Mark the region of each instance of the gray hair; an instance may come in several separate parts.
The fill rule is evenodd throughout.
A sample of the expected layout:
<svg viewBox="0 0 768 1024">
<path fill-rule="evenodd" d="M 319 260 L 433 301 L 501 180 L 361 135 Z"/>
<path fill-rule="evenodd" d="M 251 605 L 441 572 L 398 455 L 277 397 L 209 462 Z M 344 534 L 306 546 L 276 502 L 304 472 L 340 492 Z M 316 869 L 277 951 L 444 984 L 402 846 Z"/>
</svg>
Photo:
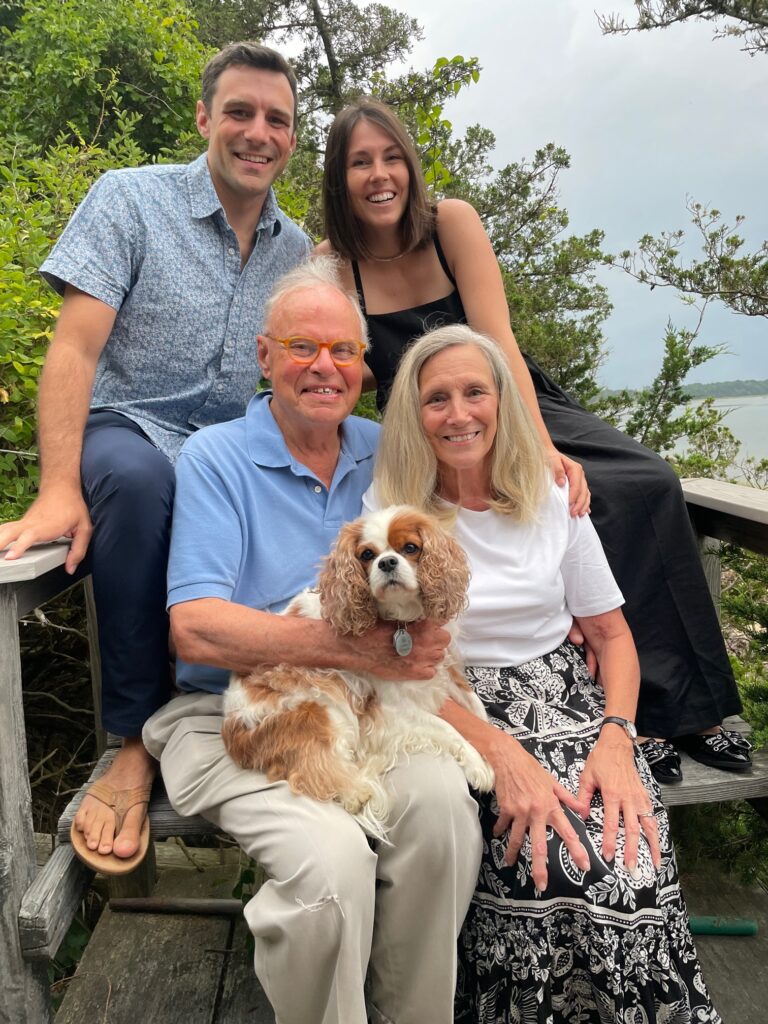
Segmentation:
<svg viewBox="0 0 768 1024">
<path fill-rule="evenodd" d="M 502 349 L 494 340 L 464 325 L 457 324 L 437 329 L 417 340 L 406 352 L 398 369 L 384 417 L 374 474 L 378 500 L 383 504 L 411 504 L 446 519 L 452 515 L 438 499 L 439 471 L 438 462 L 422 426 L 420 392 L 420 373 L 431 358 L 452 347 L 471 346 L 479 350 L 487 361 L 498 396 L 497 430 L 491 455 L 489 506 L 520 521 L 533 521 L 545 496 L 550 476 L 543 443 L 521 397 Z"/>
<path fill-rule="evenodd" d="M 360 339 L 365 345 L 366 352 L 370 346 L 367 324 L 355 294 L 348 291 L 343 285 L 339 270 L 340 262 L 337 257 L 329 255 L 317 255 L 297 266 L 277 280 L 265 305 L 263 323 L 264 333 L 268 333 L 271 322 L 278 308 L 289 295 L 299 291 L 309 291 L 322 287 L 330 287 L 339 292 L 349 303 L 358 318 L 360 329 Z"/>
</svg>

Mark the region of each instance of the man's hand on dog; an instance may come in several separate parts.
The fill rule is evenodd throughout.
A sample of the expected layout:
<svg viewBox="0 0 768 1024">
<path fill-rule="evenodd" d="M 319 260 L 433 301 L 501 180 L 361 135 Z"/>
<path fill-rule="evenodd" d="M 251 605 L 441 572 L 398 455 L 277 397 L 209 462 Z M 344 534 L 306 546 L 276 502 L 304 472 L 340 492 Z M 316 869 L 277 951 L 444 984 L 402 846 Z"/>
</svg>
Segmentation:
<svg viewBox="0 0 768 1024">
<path fill-rule="evenodd" d="M 432 679 L 451 640 L 451 635 L 444 627 L 430 619 L 406 624 L 413 643 L 411 653 L 404 657 L 395 652 L 393 637 L 399 623 L 379 623 L 362 637 L 354 638 L 338 638 L 343 642 L 349 643 L 355 670 L 372 672 L 381 679 L 394 680 Z"/>
</svg>

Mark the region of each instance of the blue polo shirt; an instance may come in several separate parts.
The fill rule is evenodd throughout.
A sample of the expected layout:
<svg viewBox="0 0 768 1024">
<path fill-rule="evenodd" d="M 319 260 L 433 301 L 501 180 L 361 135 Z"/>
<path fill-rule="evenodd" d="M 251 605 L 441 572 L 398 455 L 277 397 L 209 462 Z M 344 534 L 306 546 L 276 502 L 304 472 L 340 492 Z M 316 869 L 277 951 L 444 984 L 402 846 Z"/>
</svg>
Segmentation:
<svg viewBox="0 0 768 1024">
<path fill-rule="evenodd" d="M 351 416 L 342 425 L 341 452 L 329 490 L 309 469 L 292 457 L 270 409 L 271 391 L 257 394 L 249 404 L 244 418 L 202 429 L 185 442 L 176 466 L 176 492 L 168 577 L 168 606 L 196 599 L 219 598 L 270 612 L 280 612 L 294 595 L 315 581 L 321 560 L 329 551 L 342 525 L 360 514 L 364 490 L 370 485 L 379 424 Z M 178 659 L 177 683 L 182 690 L 222 691 L 227 685 L 228 671 L 185 663 Z"/>
<path fill-rule="evenodd" d="M 198 428 L 242 416 L 259 380 L 255 337 L 261 330 L 264 304 L 276 280 L 307 257 L 311 241 L 278 207 L 272 191 L 267 195 L 249 259 L 241 271 L 240 247 L 217 196 L 204 154 L 188 165 L 160 165 L 109 171 L 96 182 L 78 208 L 40 272 L 61 295 L 68 283 L 117 310 L 112 330 L 97 364 L 91 409 L 112 409 L 136 421 L 151 440 L 174 462 L 186 437 Z"/>
</svg>

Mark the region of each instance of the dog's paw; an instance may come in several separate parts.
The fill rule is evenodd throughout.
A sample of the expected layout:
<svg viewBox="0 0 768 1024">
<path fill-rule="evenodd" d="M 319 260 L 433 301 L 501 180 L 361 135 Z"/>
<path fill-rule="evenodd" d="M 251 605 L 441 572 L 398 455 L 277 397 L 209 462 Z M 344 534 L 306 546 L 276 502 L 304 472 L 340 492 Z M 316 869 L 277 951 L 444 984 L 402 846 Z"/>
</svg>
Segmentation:
<svg viewBox="0 0 768 1024">
<path fill-rule="evenodd" d="M 493 770 L 485 759 L 473 748 L 469 748 L 467 755 L 463 760 L 462 766 L 469 785 L 474 789 L 480 792 L 490 792 L 494 789 L 495 777 Z"/>
<path fill-rule="evenodd" d="M 391 798 L 380 780 L 372 778 L 360 779 L 355 787 L 340 794 L 338 799 L 346 811 L 351 814 L 366 833 L 373 838 L 382 841 L 386 841 L 387 829 L 385 824 L 391 808 Z"/>
</svg>

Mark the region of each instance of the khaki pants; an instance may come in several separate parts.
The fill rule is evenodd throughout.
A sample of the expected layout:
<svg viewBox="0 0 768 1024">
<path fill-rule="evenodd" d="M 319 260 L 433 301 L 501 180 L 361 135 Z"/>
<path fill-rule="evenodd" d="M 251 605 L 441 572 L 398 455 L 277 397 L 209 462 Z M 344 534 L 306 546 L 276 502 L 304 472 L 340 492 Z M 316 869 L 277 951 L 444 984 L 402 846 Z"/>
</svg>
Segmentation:
<svg viewBox="0 0 768 1024">
<path fill-rule="evenodd" d="M 270 877 L 245 908 L 245 917 L 255 939 L 255 971 L 274 1009 L 278 1024 L 365 1024 L 368 1015 L 378 1024 L 452 1024 L 456 966 L 456 940 L 477 879 L 481 849 L 477 809 L 458 766 L 450 759 L 415 754 L 389 774 L 396 801 L 388 828 L 391 845 L 379 844 L 372 850 L 360 827 L 340 806 L 293 795 L 285 782 L 269 783 L 264 775 L 238 768 L 227 754 L 220 737 L 222 696 L 200 693 L 177 697 L 146 722 L 143 739 L 150 753 L 159 760 L 168 795 L 177 813 L 203 815 L 234 837 L 246 853 L 262 865 Z M 369 983 L 367 1009 L 364 991 L 366 975 Z"/>
</svg>

